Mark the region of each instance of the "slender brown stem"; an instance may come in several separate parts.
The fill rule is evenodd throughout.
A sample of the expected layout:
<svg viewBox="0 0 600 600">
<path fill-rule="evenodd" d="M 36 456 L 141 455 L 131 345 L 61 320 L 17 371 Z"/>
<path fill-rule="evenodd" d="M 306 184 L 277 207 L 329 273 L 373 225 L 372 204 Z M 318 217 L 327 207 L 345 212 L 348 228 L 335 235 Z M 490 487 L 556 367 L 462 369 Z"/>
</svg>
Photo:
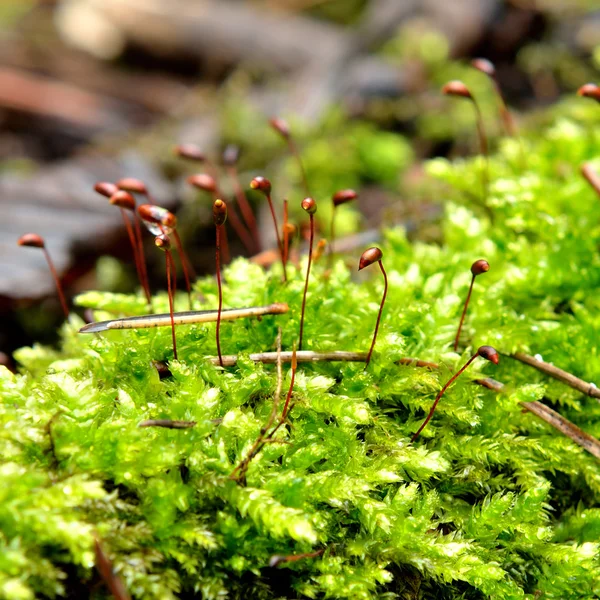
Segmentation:
<svg viewBox="0 0 600 600">
<path fill-rule="evenodd" d="M 460 335 L 467 310 L 470 300 L 475 279 L 476 276 L 473 273 L 472 277 L 471 282 L 465 303 L 463 309 L 461 317 L 455 338 L 453 348 L 456 353 L 458 348 L 459 340 Z"/>
<path fill-rule="evenodd" d="M 301 158 L 296 145 L 291 136 L 287 138 L 288 144 L 290 151 L 294 157 L 298 164 L 301 174 L 303 185 L 305 192 L 305 197 L 310 197 L 310 193 L 306 174 Z"/>
<path fill-rule="evenodd" d="M 288 221 L 289 215 L 288 204 L 288 200 L 284 199 L 283 203 L 284 207 L 283 215 L 283 265 L 287 266 L 289 247 L 289 240 Z"/>
<path fill-rule="evenodd" d="M 122 581 L 115 572 L 112 563 L 104 551 L 98 538 L 94 536 L 95 552 L 95 565 L 107 587 L 115 600 L 130 600 L 131 598 Z"/>
<path fill-rule="evenodd" d="M 266 194 L 266 195 L 273 221 L 276 234 L 277 242 L 283 269 L 283 273 L 284 281 L 287 281 L 287 273 L 286 264 L 284 258 L 284 250 L 279 230 L 278 225 L 277 219 L 272 200 L 270 192 Z"/>
<path fill-rule="evenodd" d="M 216 343 L 220 367 L 224 366 L 221 352 L 220 339 L 220 329 L 222 305 L 222 292 L 221 269 L 221 233 L 223 226 L 218 224 L 216 227 L 216 272 L 218 288 L 218 293 L 219 301 L 216 328 Z"/>
<path fill-rule="evenodd" d="M 312 260 L 314 236 L 314 215 L 310 213 L 310 229 L 309 248 L 307 270 L 304 289 L 301 313 L 300 326 L 298 350 L 302 350 L 304 323 L 306 300 L 309 281 Z"/>
<path fill-rule="evenodd" d="M 149 281 L 143 244 L 143 240 L 140 219 L 136 211 L 134 211 L 133 222 L 134 220 L 134 227 L 137 240 L 138 254 L 138 258 L 140 266 L 140 270 L 142 275 L 142 285 L 150 310 L 152 310 L 152 298 L 150 290 Z"/>
<path fill-rule="evenodd" d="M 180 237 L 176 229 L 173 229 L 172 232 L 180 259 L 184 275 L 188 297 L 189 305 L 189 309 L 193 310 L 191 290 L 190 278 L 191 266 L 189 262 L 186 254 L 182 245 Z"/>
<path fill-rule="evenodd" d="M 120 208 L 121 213 L 123 220 L 128 236 L 133 253 L 136 271 L 140 284 L 144 289 L 143 278 L 139 263 L 139 259 L 136 241 L 134 232 L 131 224 L 124 209 Z"/>
<path fill-rule="evenodd" d="M 64 314 L 67 320 L 69 317 L 69 310 L 63 290 L 61 282 L 52 260 L 49 253 L 45 247 L 42 248 L 47 262 L 56 286 L 59 298 Z"/>
<path fill-rule="evenodd" d="M 252 254 L 254 247 L 252 237 L 249 232 L 241 221 L 240 218 L 232 207 L 228 207 L 228 220 L 230 221 L 233 228 L 245 247 L 249 254 Z M 213 194 L 213 199 L 226 198 L 218 187 Z"/>
<path fill-rule="evenodd" d="M 151 419 L 140 422 L 138 425 L 139 428 L 152 427 L 158 427 L 170 429 L 188 429 L 193 427 L 196 425 L 196 421 L 173 420 L 167 419 Z"/>
<path fill-rule="evenodd" d="M 176 361 L 178 358 L 177 354 L 176 341 L 173 301 L 173 294 L 171 278 L 171 271 L 173 270 L 174 275 L 174 263 L 170 250 L 165 250 L 166 268 L 166 272 L 168 289 L 169 305 L 171 323 L 172 333 L 172 338 L 174 358 Z"/>
<path fill-rule="evenodd" d="M 335 238 L 335 224 L 336 206 L 334 203 L 332 209 L 332 214 L 330 228 L 330 238 L 328 258 L 328 269 L 331 270 L 333 265 L 334 250 Z"/>
<path fill-rule="evenodd" d="M 484 125 L 483 116 L 479 106 L 473 97 L 473 104 L 475 108 L 476 115 L 477 129 L 480 145 L 481 152 L 484 160 L 484 165 L 482 171 L 482 185 L 483 201 L 487 200 L 489 184 L 489 158 L 488 143 Z"/>
<path fill-rule="evenodd" d="M 381 259 L 378 262 L 384 278 L 384 291 L 381 302 L 376 323 L 375 329 L 371 346 L 366 359 L 365 369 L 368 367 L 372 354 L 375 345 L 379 327 L 383 309 L 387 294 L 388 288 L 388 281 L 386 272 L 384 268 Z"/>
<path fill-rule="evenodd" d="M 431 408 L 427 417 L 418 430 L 411 439 L 411 442 L 414 442 L 431 419 L 435 410 L 440 399 L 448 388 L 467 368 L 479 355 L 478 352 L 473 355 L 461 369 L 454 375 L 451 378 L 443 387 L 438 393 Z"/>
<path fill-rule="evenodd" d="M 245 223 L 252 235 L 254 243 L 254 251 L 258 253 L 261 249 L 260 238 L 256 220 L 254 214 L 245 194 L 240 182 L 236 166 L 232 165 L 227 167 L 231 179 L 233 184 L 234 190 L 239 208 Z"/>
</svg>

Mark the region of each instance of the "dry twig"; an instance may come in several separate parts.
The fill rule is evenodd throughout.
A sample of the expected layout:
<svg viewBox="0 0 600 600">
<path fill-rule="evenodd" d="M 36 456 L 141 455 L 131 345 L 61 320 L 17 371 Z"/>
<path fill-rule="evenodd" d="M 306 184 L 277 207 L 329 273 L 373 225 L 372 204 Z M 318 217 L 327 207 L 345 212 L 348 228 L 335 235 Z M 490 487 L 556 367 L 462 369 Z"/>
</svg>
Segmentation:
<svg viewBox="0 0 600 600">
<path fill-rule="evenodd" d="M 539 401 L 521 402 L 521 406 L 549 424 L 564 435 L 568 437 L 595 457 L 600 459 L 600 441 L 585 432 L 555 411 Z M 337 351 L 323 353 L 308 351 L 296 352 L 298 362 L 347 361 L 364 362 L 367 353 Z M 398 360 L 396 364 L 434 369 L 440 368 L 439 364 L 414 358 L 406 357 Z M 555 377 L 570 385 L 574 381 L 580 382 L 579 385 L 584 384 L 585 389 L 575 388 L 586 392 L 590 385 L 569 374 L 546 363 L 541 363 L 562 374 Z M 477 384 L 499 393 L 504 391 L 504 384 L 491 378 L 473 380 Z M 278 353 L 259 353 L 248 355 L 251 360 L 268 364 L 272 363 L 277 359 Z M 238 356 L 232 355 L 223 357 L 224 364 L 228 366 L 236 365 Z M 278 354 L 282 362 L 291 362 L 293 352 L 283 352 Z M 283 423 L 281 420 L 268 437 L 273 436 Z M 213 365 L 218 363 L 218 357 L 209 357 Z M 257 446 L 258 450 L 251 456 L 250 461 L 262 448 Z M 536 363 L 541 361 L 528 357 Z M 527 355 L 515 355 L 516 358 Z"/>
<path fill-rule="evenodd" d="M 596 399 L 600 399 L 600 391 L 594 383 L 589 383 L 561 369 L 527 354 L 521 353 L 516 353 L 509 356 L 515 359 L 534 368 L 547 375 L 587 395 Z"/>
</svg>

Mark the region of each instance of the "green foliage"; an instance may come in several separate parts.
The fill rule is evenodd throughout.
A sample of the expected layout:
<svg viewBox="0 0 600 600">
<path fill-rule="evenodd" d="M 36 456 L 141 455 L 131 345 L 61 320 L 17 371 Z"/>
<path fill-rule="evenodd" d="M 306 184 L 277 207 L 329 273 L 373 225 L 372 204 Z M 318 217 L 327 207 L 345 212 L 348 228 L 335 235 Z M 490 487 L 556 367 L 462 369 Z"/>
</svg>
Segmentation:
<svg viewBox="0 0 600 600">
<path fill-rule="evenodd" d="M 277 381 L 275 367 L 249 361 L 247 353 L 274 350 L 279 326 L 285 351 L 297 340 L 305 259 L 283 286 L 279 264 L 268 272 L 239 258 L 224 269 L 226 307 L 287 302 L 292 310 L 284 315 L 222 323 L 223 352 L 242 355 L 236 367 L 220 369 L 205 358 L 216 354 L 214 324 L 180 326 L 177 331 L 179 361 L 173 361 L 169 328 L 80 335 L 78 318 L 63 326 L 60 350 L 38 347 L 17 351 L 21 374 L 0 370 L 0 597 L 8 600 L 63 597 L 74 583 L 93 581 L 93 532 L 100 538 L 134 598 L 395 598 L 591 598 L 599 596 L 600 472 L 595 458 L 530 413 L 524 413 L 518 402 L 544 399 L 589 433 L 600 436 L 600 404 L 504 356 L 498 368 L 479 359 L 450 389 L 416 444 L 409 443 L 441 386 L 480 344 L 490 343 L 506 354 L 518 350 L 536 353 L 591 382 L 600 369 L 596 343 L 600 322 L 597 290 L 600 284 L 600 202 L 578 172 L 581 161 L 592 159 L 598 146 L 598 132 L 563 118 L 536 139 L 525 139 L 525 162 L 515 141 L 505 139 L 492 161 L 490 198 L 478 198 L 480 162 L 434 160 L 427 168 L 439 181 L 445 208 L 443 245 L 409 243 L 402 229 L 387 230 L 383 248 L 390 288 L 374 358 L 368 370 L 358 363 L 300 364 L 290 420 L 250 463 L 245 487 L 228 477 L 249 452 L 272 409 Z M 305 331 L 305 350 L 367 350 L 384 284 L 375 270 L 355 276 L 360 249 L 348 264 L 339 258 L 329 276 L 318 261 L 311 277 Z M 99 318 L 115 313 L 134 314 L 143 309 L 142 297 L 88 292 L 77 304 L 94 308 Z M 465 327 L 461 356 L 450 350 L 469 280 L 471 262 L 483 256 L 492 269 L 477 279 Z M 402 143 L 385 138 L 376 152 L 381 175 L 404 152 Z M 182 430 L 137 427 L 148 418 L 194 420 L 195 428 Z M 483 373 L 505 382 L 508 393 L 498 395 L 471 382 Z M 218 305 L 214 279 L 208 277 L 195 283 L 209 309 Z M 404 355 L 441 362 L 439 371 L 395 364 Z M 269 568 L 270 557 L 319 551 L 324 554 Z M 160 380 L 151 360 L 167 360 L 173 376 Z M 325 151 L 316 141 L 306 161 L 314 169 Z M 156 310 L 167 310 L 165 294 L 155 297 Z M 365 173 L 373 168 L 373 156 L 364 156 Z M 282 388 L 289 386 L 289 365 L 285 365 Z M 185 311 L 187 298 L 180 293 L 176 306 Z M 94 598 L 107 594 L 98 586 Z"/>
</svg>

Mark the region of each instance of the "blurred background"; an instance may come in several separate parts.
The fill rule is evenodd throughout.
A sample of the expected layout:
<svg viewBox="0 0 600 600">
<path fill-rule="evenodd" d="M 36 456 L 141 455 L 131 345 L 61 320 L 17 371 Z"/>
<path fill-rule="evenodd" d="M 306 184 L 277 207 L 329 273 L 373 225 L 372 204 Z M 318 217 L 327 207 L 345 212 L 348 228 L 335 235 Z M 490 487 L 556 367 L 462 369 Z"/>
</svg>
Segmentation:
<svg viewBox="0 0 600 600">
<path fill-rule="evenodd" d="M 206 170 L 206 166 L 177 158 L 172 151 L 177 143 L 195 143 L 219 166 L 224 148 L 233 144 L 239 149 L 239 176 L 257 215 L 264 247 L 274 246 L 267 207 L 248 185 L 254 175 L 263 174 L 273 181 L 274 199 L 290 198 L 292 220 L 297 219 L 303 191 L 301 174 L 282 137 L 267 124 L 271 116 L 287 118 L 304 163 L 312 195 L 318 200 L 322 233 L 327 237 L 332 192 L 349 187 L 360 191 L 358 204 L 341 207 L 337 230 L 348 247 L 377 239 L 381 226 L 403 225 L 413 238 L 439 240 L 438 224 L 444 193 L 423 178 L 421 160 L 436 156 L 456 157 L 477 151 L 472 106 L 443 96 L 439 88 L 450 79 L 463 79 L 480 102 L 492 141 L 501 134 L 497 103 L 489 79 L 469 65 L 472 58 L 485 57 L 495 63 L 498 81 L 521 129 L 533 131 L 568 103 L 572 112 L 598 110 L 594 103 L 573 95 L 582 83 L 600 80 L 600 0 L 167 0 L 1 0 L 0 5 L 0 314 L 0 360 L 10 363 L 11 350 L 34 341 L 52 343 L 63 316 L 41 251 L 17 246 L 16 239 L 29 230 L 43 236 L 70 297 L 88 288 L 128 293 L 138 287 L 131 252 L 119 211 L 92 189 L 95 182 L 131 177 L 142 178 L 159 204 L 177 212 L 182 239 L 198 274 L 214 271 L 214 230 L 211 213 L 212 197 L 186 185 L 186 176 Z M 146 236 L 152 290 L 164 289 L 163 258 Z M 230 230 L 231 257 L 250 254 Z M 236 189 L 225 175 L 219 180 L 225 196 L 232 197 Z"/>
</svg>

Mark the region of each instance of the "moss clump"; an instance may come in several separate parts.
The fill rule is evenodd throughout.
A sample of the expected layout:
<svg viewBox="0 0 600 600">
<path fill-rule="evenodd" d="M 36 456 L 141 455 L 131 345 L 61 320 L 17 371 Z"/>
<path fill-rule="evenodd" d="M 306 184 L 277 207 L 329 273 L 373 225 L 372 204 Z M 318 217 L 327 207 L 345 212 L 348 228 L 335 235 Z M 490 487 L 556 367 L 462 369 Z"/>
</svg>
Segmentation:
<svg viewBox="0 0 600 600">
<path fill-rule="evenodd" d="M 492 160 L 490 197 L 485 207 L 470 191 L 479 189 L 479 170 L 474 162 L 432 161 L 428 171 L 445 182 L 444 246 L 409 243 L 401 229 L 388 231 L 383 249 L 391 286 L 374 356 L 367 372 L 360 363 L 303 363 L 298 370 L 290 421 L 250 464 L 245 487 L 228 477 L 249 451 L 271 412 L 277 380 L 275 367 L 250 361 L 248 353 L 274 350 L 279 326 L 285 351 L 296 341 L 304 271 L 289 268 L 289 283 L 283 286 L 278 264 L 269 272 L 240 259 L 224 269 L 226 307 L 288 302 L 289 314 L 221 324 L 222 351 L 241 355 L 236 367 L 220 369 L 206 358 L 215 354 L 214 324 L 178 327 L 178 361 L 171 360 L 170 329 L 118 331 L 96 336 L 78 335 L 76 318 L 63 327 L 61 350 L 33 347 L 16 352 L 22 374 L 0 370 L 0 597 L 9 600 L 62 597 L 93 579 L 93 533 L 97 533 L 134 598 L 193 598 L 590 598 L 599 596 L 600 469 L 595 458 L 519 406 L 519 402 L 542 399 L 593 435 L 600 436 L 600 404 L 506 357 L 498 367 L 480 360 L 445 394 L 434 416 L 415 444 L 409 443 L 441 386 L 477 345 L 492 344 L 505 354 L 518 350 L 536 353 L 591 382 L 598 372 L 600 202 L 578 173 L 580 162 L 591 159 L 599 140 L 593 130 L 561 120 L 536 140 L 527 140 L 527 166 L 521 165 L 518 145 L 506 140 Z M 339 259 L 328 278 L 317 261 L 309 289 L 304 345 L 307 350 L 368 350 L 382 289 L 378 277 L 356 281 L 353 256 L 350 267 Z M 474 259 L 487 258 L 491 271 L 477 280 L 463 333 L 463 356 L 450 352 Z M 80 305 L 94 307 L 97 317 L 137 311 L 138 299 L 93 293 L 79 298 Z M 195 427 L 183 430 L 138 428 L 148 418 L 196 421 Z M 505 382 L 508 393 L 499 395 L 471 383 L 483 372 Z M 443 363 L 438 371 L 395 364 L 406 355 Z M 217 306 L 216 285 L 209 277 L 196 283 L 209 308 Z M 323 554 L 270 567 L 270 557 L 319 552 Z M 151 361 L 167 359 L 172 376 L 161 380 Z M 155 307 L 167 309 L 166 296 L 158 295 Z M 290 383 L 286 364 L 282 389 Z"/>
</svg>

